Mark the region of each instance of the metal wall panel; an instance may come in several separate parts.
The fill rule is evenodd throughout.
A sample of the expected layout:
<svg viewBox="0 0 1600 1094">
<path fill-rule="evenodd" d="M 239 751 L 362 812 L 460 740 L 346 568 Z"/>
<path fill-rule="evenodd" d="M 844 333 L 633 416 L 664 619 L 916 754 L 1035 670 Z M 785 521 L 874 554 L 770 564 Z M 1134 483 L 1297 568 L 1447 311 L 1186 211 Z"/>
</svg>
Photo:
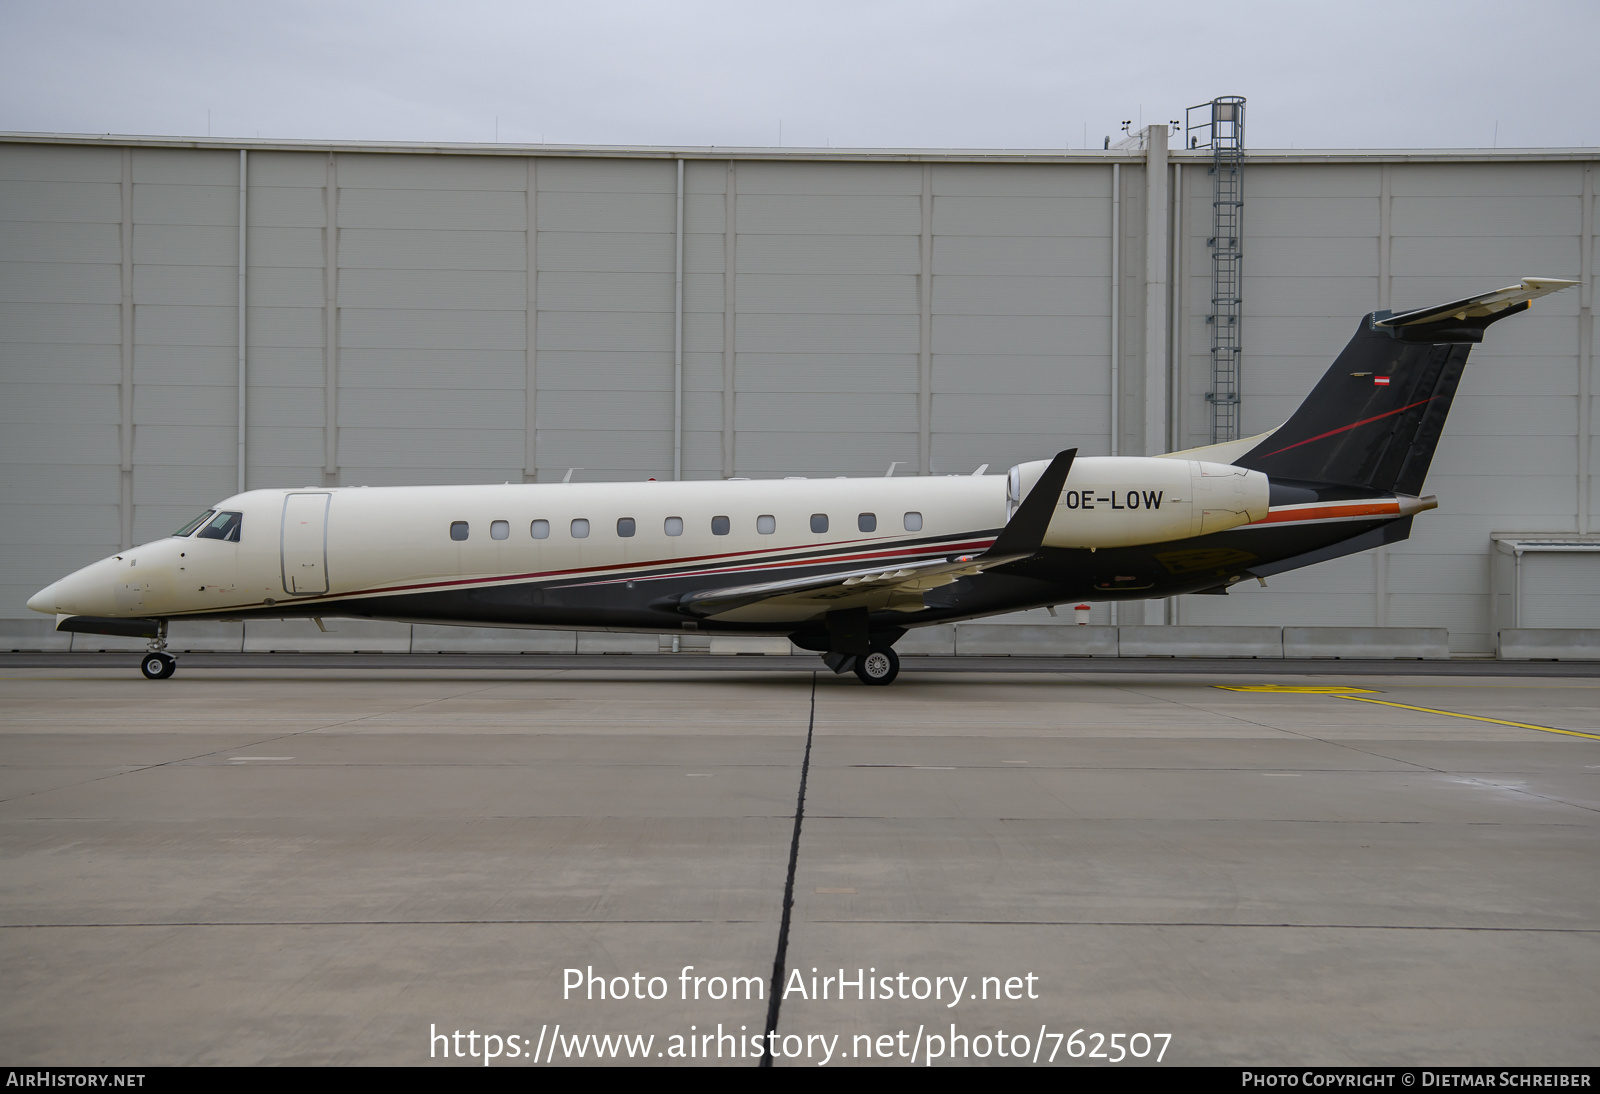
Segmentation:
<svg viewBox="0 0 1600 1094">
<path fill-rule="evenodd" d="M 669 239 L 675 221 L 675 199 L 672 193 L 592 192 L 546 192 L 541 189 L 538 205 L 538 227 L 540 231 L 583 232 L 661 233 Z"/>
<path fill-rule="evenodd" d="M 345 426 L 407 430 L 466 426 L 474 429 L 521 430 L 523 410 L 521 404 L 505 399 L 500 391 L 489 389 L 455 389 L 374 387 L 364 391 L 360 398 L 342 399 L 339 409 L 339 424 Z"/>
<path fill-rule="evenodd" d="M 340 358 L 340 384 L 350 388 L 388 388 L 456 390 L 477 389 L 503 392 L 520 391 L 525 380 L 525 353 L 517 349 L 486 350 L 453 348 L 444 350 L 390 347 L 378 349 L 346 347 Z"/>
<path fill-rule="evenodd" d="M 85 262 L 52 263 L 42 262 L 0 262 L 0 300 L 12 303 L 86 304 L 121 304 L 120 270 L 113 264 Z"/>
<path fill-rule="evenodd" d="M 522 231 L 395 229 L 346 229 L 340 231 L 340 268 L 432 270 L 489 270 L 524 271 L 526 266 L 526 234 Z"/>
<path fill-rule="evenodd" d="M 1036 238 L 1012 236 L 939 236 L 933 254 L 933 270 L 936 278 L 947 275 L 1008 275 L 1022 277 L 1082 276 L 1099 279 L 1103 296 L 1109 301 L 1108 282 L 1111 252 L 1108 207 L 1105 224 L 1098 235 L 1074 237 L 1065 245 L 1062 239 L 1043 236 Z"/>
<path fill-rule="evenodd" d="M 524 161 L 519 158 L 500 157 L 415 155 L 397 154 L 367 155 L 344 153 L 338 157 L 338 176 L 341 187 L 381 190 L 412 189 L 447 193 L 481 191 L 521 192 L 526 190 L 526 171 Z"/>
<path fill-rule="evenodd" d="M 933 310 L 946 315 L 1005 315 L 1096 316 L 1103 323 L 1109 319 L 1109 302 L 1104 276 L 1059 277 L 1015 275 L 964 276 L 939 273 L 936 266 L 933 293 Z"/>
<path fill-rule="evenodd" d="M 934 226 L 937 234 L 954 236 L 1051 237 L 1104 237 L 1109 225 L 1109 200 L 1097 197 L 1053 198 L 1043 197 L 982 196 L 938 196 L 934 203 Z"/>
<path fill-rule="evenodd" d="M 524 194 L 499 191 L 467 191 L 461 192 L 415 189 L 359 189 L 340 185 L 338 224 L 339 228 L 378 229 L 426 229 L 519 231 L 526 229 L 526 199 Z"/>
<path fill-rule="evenodd" d="M 120 308 L 116 305 L 87 305 L 16 303 L 0 302 L 0 343 L 83 343 L 116 344 L 120 341 Z"/>
<path fill-rule="evenodd" d="M 524 271 L 363 269 L 346 269 L 339 270 L 339 300 L 341 308 L 467 309 L 521 311 L 527 299 L 527 280 Z"/>
<path fill-rule="evenodd" d="M 757 392 L 741 391 L 735 411 L 736 428 L 742 432 L 765 431 L 814 433 L 820 430 L 860 432 L 915 431 L 917 427 L 917 407 L 914 393 L 856 393 L 843 401 L 835 393 Z"/>
<path fill-rule="evenodd" d="M 1108 210 L 1110 195 L 1110 171 L 1104 168 L 1057 165 L 980 164 L 939 164 L 934 173 L 932 192 L 936 195 L 959 195 L 985 197 L 1064 197 L 1097 199 Z"/>
<path fill-rule="evenodd" d="M 120 188 L 115 183 L 81 182 L 59 182 L 34 179 L 24 180 L 0 180 L 0 210 L 4 211 L 6 219 L 36 222 L 61 222 L 81 224 L 88 222 L 121 222 Z"/>
<path fill-rule="evenodd" d="M 119 225 L 115 223 L 47 223 L 0 220 L 0 252 L 10 261 L 20 263 L 38 263 L 120 262 L 121 250 Z M 0 208 L 0 213 L 10 212 Z"/>
<path fill-rule="evenodd" d="M 1522 556 L 1521 627 L 1600 628 L 1600 553 L 1571 554 L 1529 553 Z"/>
<path fill-rule="evenodd" d="M 236 228 L 238 220 L 237 180 L 235 176 L 227 186 L 208 186 L 171 183 L 156 184 L 136 183 L 133 190 L 134 220 L 144 224 L 207 225 L 230 225 Z M 237 251 L 237 235 L 232 240 L 232 250 Z"/>
<path fill-rule="evenodd" d="M 822 235 L 869 233 L 873 234 L 920 233 L 920 205 L 917 197 L 851 194 L 789 195 L 741 193 L 738 200 L 737 229 L 740 233 Z"/>
<path fill-rule="evenodd" d="M 921 167 L 913 164 L 877 164 L 755 161 L 740 163 L 738 169 L 738 188 L 741 196 L 754 195 L 826 196 L 831 195 L 916 195 L 921 193 Z"/>
<path fill-rule="evenodd" d="M 514 350 L 524 346 L 525 331 L 521 313 L 480 309 L 366 308 L 340 307 L 341 346 L 356 348 L 394 348 Z"/>
<path fill-rule="evenodd" d="M 0 180 L 41 180 L 51 182 L 107 182 L 120 184 L 122 172 L 122 152 L 120 148 L 92 148 L 27 144 L 8 144 L 0 147 Z"/>
<path fill-rule="evenodd" d="M 285 227 L 321 226 L 325 220 L 325 186 L 303 186 L 297 187 L 260 185 L 258 178 L 252 177 L 249 186 L 247 222 L 251 229 Z M 251 176 L 258 175 L 252 162 L 249 172 Z"/>
<path fill-rule="evenodd" d="M 737 236 L 737 268 L 741 274 L 835 274 L 839 275 L 904 274 L 917 275 L 920 270 L 919 242 L 916 234 L 894 236 L 881 234 L 796 236 L 750 232 L 740 229 Z"/>
<path fill-rule="evenodd" d="M 914 352 L 898 354 L 830 353 L 778 353 L 749 351 L 738 354 L 737 385 L 739 392 L 832 392 L 836 393 L 911 392 L 917 389 L 918 355 Z"/>
<path fill-rule="evenodd" d="M 741 313 L 809 315 L 824 314 L 916 314 L 919 306 L 917 277 L 844 274 L 753 274 L 746 272 L 739 278 L 738 301 Z"/>
</svg>

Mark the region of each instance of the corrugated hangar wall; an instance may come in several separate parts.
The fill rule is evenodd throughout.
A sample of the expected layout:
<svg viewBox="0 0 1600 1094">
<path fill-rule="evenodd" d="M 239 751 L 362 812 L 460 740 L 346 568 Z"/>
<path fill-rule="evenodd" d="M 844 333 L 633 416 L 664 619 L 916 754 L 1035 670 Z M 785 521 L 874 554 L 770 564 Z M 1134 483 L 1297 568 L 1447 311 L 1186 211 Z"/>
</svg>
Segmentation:
<svg viewBox="0 0 1600 1094">
<path fill-rule="evenodd" d="M 247 486 L 543 481 L 669 477 L 673 474 L 679 158 L 683 159 L 681 460 L 684 477 L 913 473 L 993 471 L 1073 445 L 1090 455 L 1116 450 L 1133 455 L 1208 441 L 1211 183 L 1201 154 L 1173 151 L 1150 179 L 1145 152 L 979 153 L 339 147 L 246 142 Z M 1427 486 L 1441 499 L 1407 543 L 1274 578 L 1270 589 L 1123 608 L 1121 622 L 1448 627 L 1459 652 L 1490 651 L 1490 533 L 1594 531 L 1594 150 L 1544 152 L 1253 153 L 1246 171 L 1243 428 L 1247 434 L 1276 426 L 1306 393 L 1371 308 L 1434 304 L 1540 274 L 1584 281 L 1495 329 L 1473 358 Z M 10 136 L 0 151 L 0 617 L 26 618 L 25 597 L 67 571 L 129 544 L 159 537 L 236 488 L 240 144 Z"/>
</svg>

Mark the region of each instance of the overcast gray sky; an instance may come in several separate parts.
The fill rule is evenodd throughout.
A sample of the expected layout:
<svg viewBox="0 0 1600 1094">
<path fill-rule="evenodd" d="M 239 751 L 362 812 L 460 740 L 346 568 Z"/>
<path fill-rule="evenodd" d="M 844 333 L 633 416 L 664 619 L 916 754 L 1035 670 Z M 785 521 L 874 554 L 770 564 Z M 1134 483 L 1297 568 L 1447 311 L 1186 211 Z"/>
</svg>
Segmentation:
<svg viewBox="0 0 1600 1094">
<path fill-rule="evenodd" d="M 1436 147 L 1600 145 L 1600 1 L 1556 0 L 1513 6 L 1481 0 L 1355 0 L 1341 4 L 1239 2 L 1049 3 L 1032 0 L 809 0 L 805 3 L 456 0 L 277 0 L 261 3 L 173 0 L 0 0 L 0 130 L 69 132 L 237 136 L 415 141 L 493 141 L 566 143 L 767 146 L 787 146 L 1077 148 L 1119 135 L 1120 122 L 1181 119 L 1183 107 L 1228 93 L 1250 100 L 1248 144 L 1254 147 Z"/>
</svg>

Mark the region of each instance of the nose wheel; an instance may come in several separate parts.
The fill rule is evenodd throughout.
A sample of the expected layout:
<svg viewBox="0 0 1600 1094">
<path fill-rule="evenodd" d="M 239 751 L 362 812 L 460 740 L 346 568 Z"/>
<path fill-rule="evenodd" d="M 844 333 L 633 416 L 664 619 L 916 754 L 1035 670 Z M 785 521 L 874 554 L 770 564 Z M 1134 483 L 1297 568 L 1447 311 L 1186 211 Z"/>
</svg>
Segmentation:
<svg viewBox="0 0 1600 1094">
<path fill-rule="evenodd" d="M 166 679 L 172 677 L 176 670 L 176 659 L 169 654 L 159 652 L 147 654 L 141 662 L 141 670 L 146 679 Z"/>
<path fill-rule="evenodd" d="M 857 660 L 853 671 L 862 682 L 867 685 L 884 686 L 889 684 L 897 677 L 900 666 L 900 659 L 892 648 L 874 649 Z"/>
</svg>

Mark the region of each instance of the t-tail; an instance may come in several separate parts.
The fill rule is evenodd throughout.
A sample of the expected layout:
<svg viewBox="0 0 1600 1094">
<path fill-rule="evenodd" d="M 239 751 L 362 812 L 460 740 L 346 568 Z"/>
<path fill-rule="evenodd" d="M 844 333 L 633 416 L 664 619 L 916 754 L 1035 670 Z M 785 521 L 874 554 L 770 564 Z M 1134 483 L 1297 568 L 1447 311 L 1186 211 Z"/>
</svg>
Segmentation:
<svg viewBox="0 0 1600 1094">
<path fill-rule="evenodd" d="M 1575 281 L 1528 277 L 1515 285 L 1484 295 L 1399 314 L 1381 311 L 1362 317 L 1357 332 L 1318 384 L 1289 420 L 1231 463 L 1265 473 L 1273 480 L 1332 484 L 1385 493 L 1416 496 L 1420 493 L 1472 345 L 1481 342 L 1488 325 L 1529 308 L 1532 300 L 1574 285 Z"/>
</svg>

